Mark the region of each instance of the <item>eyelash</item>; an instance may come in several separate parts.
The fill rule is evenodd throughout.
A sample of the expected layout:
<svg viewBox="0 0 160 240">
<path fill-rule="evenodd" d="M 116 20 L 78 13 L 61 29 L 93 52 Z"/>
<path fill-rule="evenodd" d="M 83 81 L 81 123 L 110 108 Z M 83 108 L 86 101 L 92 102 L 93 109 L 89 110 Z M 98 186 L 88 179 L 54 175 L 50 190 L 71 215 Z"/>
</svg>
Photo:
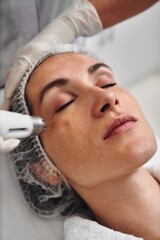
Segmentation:
<svg viewBox="0 0 160 240">
<path fill-rule="evenodd" d="M 74 100 L 73 98 L 72 100 L 63 105 L 58 109 L 57 108 L 56 113 L 60 112 L 61 111 L 71 104 Z"/>
<path fill-rule="evenodd" d="M 103 90 L 103 88 L 107 88 L 112 87 L 116 85 L 116 83 L 109 83 L 111 84 L 107 84 L 101 87 Z"/>
<path fill-rule="evenodd" d="M 58 109 L 57 108 L 56 113 L 60 112 L 61 111 L 71 104 L 75 99 L 73 99 L 71 100 L 62 106 Z M 103 88 L 107 88 L 112 87 L 116 85 L 116 83 L 110 83 L 112 84 L 107 84 L 101 87 L 103 90 Z"/>
</svg>

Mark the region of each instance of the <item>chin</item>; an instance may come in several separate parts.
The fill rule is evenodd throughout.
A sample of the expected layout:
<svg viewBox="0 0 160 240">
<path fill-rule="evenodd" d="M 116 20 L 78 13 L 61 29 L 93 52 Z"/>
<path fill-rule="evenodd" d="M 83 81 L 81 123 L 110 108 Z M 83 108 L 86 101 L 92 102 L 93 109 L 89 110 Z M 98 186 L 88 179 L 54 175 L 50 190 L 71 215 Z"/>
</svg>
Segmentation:
<svg viewBox="0 0 160 240">
<path fill-rule="evenodd" d="M 149 161 L 153 156 L 156 152 L 157 148 L 157 144 L 156 139 L 153 135 L 152 137 L 147 137 L 140 141 L 137 141 L 132 148 L 131 153 L 132 158 L 134 162 L 137 166 L 135 167 L 139 167 L 143 165 Z"/>
</svg>

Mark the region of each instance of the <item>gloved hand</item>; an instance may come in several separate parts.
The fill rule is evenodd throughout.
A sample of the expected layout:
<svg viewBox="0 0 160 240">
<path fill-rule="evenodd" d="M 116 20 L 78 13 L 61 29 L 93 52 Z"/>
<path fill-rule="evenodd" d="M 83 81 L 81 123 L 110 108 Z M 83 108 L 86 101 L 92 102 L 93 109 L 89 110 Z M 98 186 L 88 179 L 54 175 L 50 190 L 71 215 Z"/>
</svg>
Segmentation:
<svg viewBox="0 0 160 240">
<path fill-rule="evenodd" d="M 15 139 L 10 139 L 4 140 L 0 135 L 0 153 L 5 153 L 10 151 L 17 147 L 20 141 L 21 140 Z"/>
<path fill-rule="evenodd" d="M 102 25 L 97 13 L 93 5 L 86 0 L 82 0 L 77 2 L 70 8 L 64 12 L 55 19 L 48 25 L 30 42 L 20 50 L 15 60 L 15 62 L 10 72 L 5 88 L 5 95 L 4 102 L 2 106 L 3 109 L 7 110 L 9 109 L 10 101 L 15 91 L 18 84 L 22 78 L 24 74 L 33 61 L 37 54 L 41 53 L 41 52 L 50 50 L 55 44 L 72 43 L 77 37 L 82 36 L 91 36 L 96 34 L 102 30 Z"/>
</svg>

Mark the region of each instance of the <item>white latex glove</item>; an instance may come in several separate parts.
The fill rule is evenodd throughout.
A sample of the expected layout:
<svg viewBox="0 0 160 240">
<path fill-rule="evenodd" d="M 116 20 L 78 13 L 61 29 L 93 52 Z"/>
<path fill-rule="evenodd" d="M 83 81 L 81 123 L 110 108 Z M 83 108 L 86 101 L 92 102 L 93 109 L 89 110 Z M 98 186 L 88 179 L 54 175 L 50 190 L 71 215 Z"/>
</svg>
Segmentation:
<svg viewBox="0 0 160 240">
<path fill-rule="evenodd" d="M 20 140 L 16 139 L 10 139 L 4 140 L 1 136 L 0 139 L 0 153 L 5 153 L 10 151 L 17 147 L 20 142 Z"/>
<path fill-rule="evenodd" d="M 96 34 L 102 30 L 102 24 L 94 7 L 92 4 L 85 0 L 82 0 L 77 2 L 70 8 L 64 12 L 55 19 L 48 25 L 30 42 L 20 50 L 15 60 L 15 62 L 10 72 L 5 88 L 4 102 L 2 106 L 3 109 L 8 110 L 10 105 L 10 101 L 22 77 L 28 68 L 32 63 L 37 54 L 41 53 L 41 52 L 50 50 L 55 44 L 72 43 L 78 36 L 91 36 Z"/>
</svg>

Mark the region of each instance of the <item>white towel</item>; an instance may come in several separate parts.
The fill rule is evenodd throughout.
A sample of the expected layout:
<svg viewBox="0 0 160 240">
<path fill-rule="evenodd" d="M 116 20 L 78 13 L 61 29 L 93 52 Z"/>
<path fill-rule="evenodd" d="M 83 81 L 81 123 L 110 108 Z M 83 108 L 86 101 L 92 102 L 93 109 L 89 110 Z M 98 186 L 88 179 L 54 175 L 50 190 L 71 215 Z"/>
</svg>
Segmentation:
<svg viewBox="0 0 160 240">
<path fill-rule="evenodd" d="M 65 220 L 64 226 L 65 236 L 65 240 L 142 240 L 142 238 L 138 238 L 131 235 L 125 234 L 112 230 L 101 225 L 96 222 L 77 216 L 72 216 L 74 217 L 69 217 L 69 218 Z"/>
</svg>

